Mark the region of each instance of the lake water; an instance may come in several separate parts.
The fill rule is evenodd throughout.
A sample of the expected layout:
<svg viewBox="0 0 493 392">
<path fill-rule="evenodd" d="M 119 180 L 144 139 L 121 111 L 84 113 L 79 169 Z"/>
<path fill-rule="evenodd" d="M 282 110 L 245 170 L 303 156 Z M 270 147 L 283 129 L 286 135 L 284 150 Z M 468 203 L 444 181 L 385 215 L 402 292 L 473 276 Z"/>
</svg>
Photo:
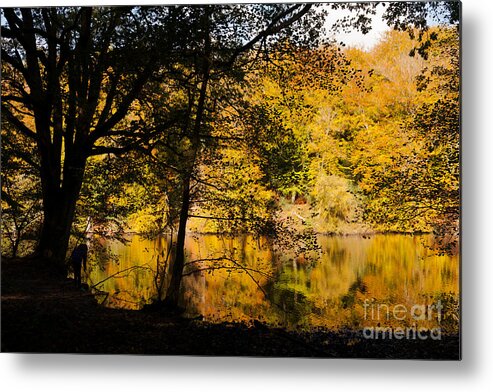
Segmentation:
<svg viewBox="0 0 493 392">
<path fill-rule="evenodd" d="M 412 327 L 418 321 L 419 326 L 433 328 L 438 325 L 446 331 L 458 332 L 459 261 L 457 256 L 440 256 L 431 250 L 431 236 L 390 235 L 356 236 L 318 236 L 321 253 L 314 263 L 287 253 L 275 254 L 266 239 L 258 240 L 248 236 L 226 237 L 211 235 L 191 235 L 186 242 L 187 266 L 182 286 L 182 306 L 186 308 L 188 316 L 202 315 L 204 319 L 212 322 L 257 320 L 286 328 L 307 328 L 356 329 L 369 326 Z M 118 242 L 103 244 L 115 254 L 115 260 L 97 264 L 95 255 L 91 254 L 90 284 L 104 281 L 97 287 L 108 294 L 98 296 L 105 306 L 121 308 L 139 309 L 157 295 L 154 280 L 157 262 L 165 258 L 169 246 L 165 237 L 150 241 L 133 235 L 125 246 Z M 196 262 L 204 259 L 221 259 L 214 263 Z"/>
</svg>

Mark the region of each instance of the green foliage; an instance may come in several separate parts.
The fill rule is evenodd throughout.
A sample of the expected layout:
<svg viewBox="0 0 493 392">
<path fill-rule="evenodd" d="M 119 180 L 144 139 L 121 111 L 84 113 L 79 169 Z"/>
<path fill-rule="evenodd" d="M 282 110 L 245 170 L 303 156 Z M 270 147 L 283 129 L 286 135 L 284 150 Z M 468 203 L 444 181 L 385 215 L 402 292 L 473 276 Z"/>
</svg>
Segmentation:
<svg viewBox="0 0 493 392">
<path fill-rule="evenodd" d="M 306 190 L 306 185 L 308 178 L 306 150 L 304 147 L 305 143 L 304 137 L 294 130 L 285 125 L 280 111 L 274 107 L 257 106 L 255 116 L 261 120 L 257 122 L 257 128 L 255 131 L 255 138 L 252 138 L 253 145 L 252 146 L 257 152 L 262 170 L 265 175 L 264 181 L 272 188 L 276 190 L 283 195 L 289 197 L 293 194 L 304 194 Z"/>
<path fill-rule="evenodd" d="M 315 202 L 316 210 L 318 214 L 323 221 L 323 225 L 325 228 L 324 232 L 334 232 L 343 224 L 357 221 L 361 212 L 359 203 L 357 198 L 351 189 L 350 185 L 348 180 L 338 176 L 332 175 L 328 175 L 323 172 L 318 175 L 311 194 Z"/>
<path fill-rule="evenodd" d="M 125 184 L 129 182 L 128 170 L 126 166 L 127 162 L 109 155 L 107 156 L 97 157 L 89 160 L 86 169 L 86 174 L 93 180 L 83 184 L 77 206 L 77 211 L 75 224 L 73 228 L 77 236 L 84 237 L 86 230 L 99 237 L 121 239 L 127 226 L 125 222 L 128 215 L 135 207 L 127 197 L 125 190 Z"/>
<path fill-rule="evenodd" d="M 41 185 L 35 168 L 39 163 L 37 157 L 32 155 L 33 142 L 8 126 L 2 126 L 1 183 L 2 219 L 2 255 L 14 257 L 23 256 L 33 251 L 40 228 L 42 214 L 41 195 Z"/>
</svg>

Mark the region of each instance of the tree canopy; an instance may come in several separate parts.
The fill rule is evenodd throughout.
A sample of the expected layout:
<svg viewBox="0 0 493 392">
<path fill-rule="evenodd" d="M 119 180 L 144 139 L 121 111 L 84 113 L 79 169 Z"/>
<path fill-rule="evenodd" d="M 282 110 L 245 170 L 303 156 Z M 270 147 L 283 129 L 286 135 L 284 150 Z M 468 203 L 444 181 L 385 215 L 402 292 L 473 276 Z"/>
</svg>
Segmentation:
<svg viewBox="0 0 493 392">
<path fill-rule="evenodd" d="M 205 6 L 2 8 L 2 175 L 3 231 L 15 257 L 23 240 L 34 242 L 37 254 L 63 266 L 72 233 L 84 238 L 84 232 L 123 239 L 127 230 L 149 235 L 169 234 L 173 245 L 171 276 L 165 299 L 175 307 L 185 266 L 185 239 L 188 232 L 245 233 L 270 237 L 277 248 L 291 247 L 304 257 L 318 250 L 314 233 L 363 233 L 379 231 L 434 232 L 441 251 L 454 251 L 458 237 L 459 169 L 459 2 L 388 3 L 383 17 L 393 28 L 370 51 L 348 48 L 329 40 L 324 27 L 327 13 L 344 8 L 353 16 L 338 22 L 334 28 L 355 28 L 367 32 L 378 3 L 288 4 L 249 4 Z M 158 286 L 163 288 L 164 276 L 157 276 Z"/>
</svg>

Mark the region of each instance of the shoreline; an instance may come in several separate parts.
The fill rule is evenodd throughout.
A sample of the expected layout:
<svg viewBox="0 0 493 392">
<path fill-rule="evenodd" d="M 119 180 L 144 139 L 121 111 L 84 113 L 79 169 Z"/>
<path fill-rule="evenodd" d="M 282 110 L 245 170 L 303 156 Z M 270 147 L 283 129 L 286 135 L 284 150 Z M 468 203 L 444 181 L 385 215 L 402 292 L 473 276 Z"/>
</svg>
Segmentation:
<svg viewBox="0 0 493 392">
<path fill-rule="evenodd" d="M 421 236 L 433 235 L 433 232 L 429 231 L 410 232 L 388 231 L 370 231 L 366 232 L 349 232 L 345 233 L 329 232 L 313 232 L 314 235 L 321 236 L 332 237 L 337 236 L 344 237 L 361 236 L 392 235 Z M 254 233 L 248 232 L 231 233 L 227 232 L 204 232 L 194 231 L 188 230 L 186 233 L 190 235 L 213 236 L 220 236 L 233 237 L 247 235 L 254 235 Z M 125 236 L 133 236 L 150 237 L 144 233 L 130 231 L 122 233 Z M 171 235 L 168 233 L 160 233 L 155 235 L 151 236 L 157 238 Z M 95 234 L 92 232 L 88 232 L 85 234 Z M 269 237 L 267 234 L 262 237 Z"/>
<path fill-rule="evenodd" d="M 260 322 L 255 322 L 251 325 L 231 322 L 215 323 L 205 322 L 197 318 L 189 319 L 160 312 L 111 309 L 98 305 L 93 295 L 76 290 L 72 280 L 56 276 L 38 259 L 18 259 L 14 260 L 2 258 L 2 352 L 121 354 L 245 356 L 270 357 L 368 358 L 433 359 L 456 360 L 460 358 L 460 339 L 458 335 L 446 335 L 440 340 L 366 340 L 356 331 L 335 331 L 319 330 L 300 332 L 271 327 Z"/>
</svg>

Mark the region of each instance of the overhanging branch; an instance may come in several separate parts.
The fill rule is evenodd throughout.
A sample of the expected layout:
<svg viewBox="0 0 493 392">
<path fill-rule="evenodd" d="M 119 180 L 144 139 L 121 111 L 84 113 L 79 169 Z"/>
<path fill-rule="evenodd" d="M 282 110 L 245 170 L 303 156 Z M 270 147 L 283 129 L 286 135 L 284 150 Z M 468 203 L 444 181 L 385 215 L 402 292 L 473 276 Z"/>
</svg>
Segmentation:
<svg viewBox="0 0 493 392">
<path fill-rule="evenodd" d="M 244 45 L 236 49 L 228 62 L 223 65 L 227 68 L 232 66 L 238 57 L 238 56 L 254 47 L 257 43 L 265 39 L 271 35 L 276 34 L 297 21 L 302 17 L 309 12 L 313 4 L 305 4 L 300 11 L 283 22 L 282 19 L 293 13 L 302 6 L 299 4 L 295 4 L 283 12 L 282 12 L 273 19 L 266 29 L 262 31 L 251 40 Z"/>
</svg>

